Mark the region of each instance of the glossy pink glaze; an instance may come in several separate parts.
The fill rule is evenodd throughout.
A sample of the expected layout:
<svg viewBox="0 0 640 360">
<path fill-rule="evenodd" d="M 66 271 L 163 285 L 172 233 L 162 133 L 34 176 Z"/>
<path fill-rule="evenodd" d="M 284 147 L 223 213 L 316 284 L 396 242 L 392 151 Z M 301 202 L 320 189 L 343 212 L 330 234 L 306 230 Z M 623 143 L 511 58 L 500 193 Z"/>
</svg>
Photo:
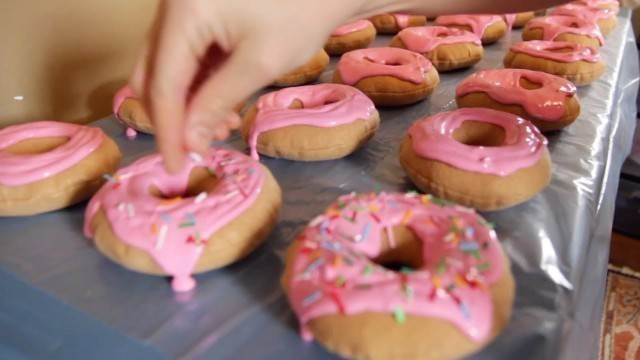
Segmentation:
<svg viewBox="0 0 640 360">
<path fill-rule="evenodd" d="M 380 47 L 355 50 L 344 54 L 340 59 L 337 66 L 344 84 L 352 85 L 365 78 L 376 76 L 390 76 L 416 84 L 421 84 L 425 82 L 424 76 L 432 67 L 430 61 L 420 54 L 407 50 L 399 48 Z"/>
<path fill-rule="evenodd" d="M 421 27 L 414 27 L 405 29 L 399 32 L 398 37 L 404 43 L 408 50 L 421 53 L 427 53 L 434 50 L 438 46 L 445 44 L 469 43 L 481 46 L 480 38 L 473 33 L 460 29 L 441 26 L 425 26 Z"/>
<path fill-rule="evenodd" d="M 120 108 L 125 100 L 130 99 L 136 99 L 136 95 L 130 85 L 126 85 L 117 92 L 114 97 L 113 102 L 113 113 L 116 117 L 116 118 L 122 122 L 118 114 Z M 126 131 L 126 135 L 129 140 L 133 140 L 137 135 L 137 131 L 131 127 L 127 126 Z"/>
<path fill-rule="evenodd" d="M 510 47 L 510 51 L 559 62 L 568 63 L 579 61 L 583 61 L 593 63 L 600 61 L 600 57 L 599 53 L 596 49 L 572 42 L 558 42 L 537 40 L 516 43 Z M 572 51 L 566 52 L 554 52 L 554 50 L 569 49 Z"/>
<path fill-rule="evenodd" d="M 10 126 L 0 130 L 0 184 L 7 186 L 18 186 L 34 182 L 54 176 L 75 165 L 96 150 L 102 144 L 103 132 L 99 128 L 67 123 L 51 121 L 39 121 L 18 125 Z M 14 155 L 4 152 L 4 150 L 22 141 L 32 139 L 49 137 L 66 137 L 69 141 L 47 152 L 35 154 Z"/>
<path fill-rule="evenodd" d="M 397 25 L 400 29 L 404 29 L 409 27 L 409 25 L 410 15 L 404 14 L 400 14 L 394 13 L 396 14 L 392 14 L 395 19 Z"/>
<path fill-rule="evenodd" d="M 616 0 L 579 0 L 581 1 L 576 1 L 573 3 L 579 4 L 581 3 L 587 5 L 585 6 L 600 7 L 604 7 L 604 6 L 608 7 L 610 6 L 614 8 L 619 9 L 619 2 Z"/>
<path fill-rule="evenodd" d="M 576 87 L 569 81 L 563 78 L 542 72 L 522 69 L 497 69 L 478 71 L 465 79 L 456 87 L 456 96 L 461 97 L 472 93 L 483 92 L 496 101 L 505 104 L 522 106 L 528 114 L 537 119 L 552 121 L 560 119 L 565 113 L 565 102 L 567 98 L 576 94 Z M 540 84 L 541 88 L 529 90 L 521 87 L 519 83 L 522 78 L 526 79 L 533 83 Z"/>
<path fill-rule="evenodd" d="M 485 108 L 463 108 L 457 110 L 436 114 L 415 122 L 410 128 L 408 132 L 413 141 L 413 150 L 421 157 L 442 162 L 457 168 L 468 171 L 499 176 L 507 176 L 521 169 L 532 166 L 542 157 L 546 150 L 547 140 L 532 123 L 512 114 Z M 496 125 L 504 128 L 505 138 L 502 146 L 473 146 L 464 144 L 454 139 L 452 134 L 466 121 L 478 121 Z"/>
<path fill-rule="evenodd" d="M 562 34 L 572 34 L 585 36 L 593 39 L 597 39 L 600 45 L 604 45 L 604 38 L 596 23 L 574 16 L 569 16 L 551 15 L 532 19 L 527 25 L 527 29 L 543 29 L 543 40 L 552 41 Z"/>
<path fill-rule="evenodd" d="M 320 84 L 288 88 L 262 95 L 257 103 L 258 111 L 251 128 L 248 141 L 252 158 L 258 159 L 257 142 L 260 134 L 267 131 L 294 125 L 306 125 L 320 127 L 333 127 L 353 122 L 359 119 L 368 120 L 375 110 L 373 102 L 359 90 L 351 86 L 338 84 Z M 296 99 L 304 105 L 301 109 L 290 109 Z"/>
<path fill-rule="evenodd" d="M 586 6 L 575 4 L 570 3 L 554 8 L 551 14 L 553 15 L 568 16 L 574 16 L 589 21 L 589 22 L 597 24 L 598 21 L 604 19 L 610 19 L 615 17 L 616 15 L 614 11 L 610 9 L 590 6 Z"/>
<path fill-rule="evenodd" d="M 173 277 L 172 286 L 175 291 L 190 291 L 196 284 L 191 275 L 208 238 L 252 205 L 262 190 L 265 175 L 259 164 L 244 154 L 220 148 L 211 148 L 205 157 L 193 155 L 186 158 L 184 167 L 179 173 L 172 175 L 166 172 L 160 154 L 154 154 L 141 158 L 131 165 L 121 169 L 113 176 L 113 180 L 106 183 L 90 201 L 86 210 L 84 230 L 86 236 L 92 237 L 92 219 L 100 209 L 104 212 L 113 232 L 122 242 L 147 252 L 165 272 Z M 208 194 L 182 198 L 187 190 L 189 175 L 195 167 L 203 167 L 215 174 L 219 182 L 216 188 Z M 156 187 L 166 200 L 151 195 L 149 190 Z"/>
<path fill-rule="evenodd" d="M 518 14 L 504 14 L 503 16 L 505 21 L 507 25 L 508 30 L 511 31 L 515 22 L 517 15 Z"/>
<path fill-rule="evenodd" d="M 373 24 L 368 20 L 361 19 L 363 20 L 358 20 L 353 22 L 342 25 L 335 29 L 331 34 L 331 36 L 343 36 L 354 32 L 363 30 L 369 27 L 373 27 Z"/>
<path fill-rule="evenodd" d="M 321 215 L 313 220 L 297 240 L 302 242 L 293 257 L 293 273 L 288 292 L 290 302 L 299 319 L 303 338 L 310 341 L 313 337 L 306 326 L 309 321 L 319 317 L 340 313 L 350 315 L 366 312 L 389 314 L 402 322 L 398 314 L 438 318 L 452 323 L 476 343 L 486 340 L 492 329 L 493 304 L 487 286 L 497 282 L 501 278 L 505 266 L 496 234 L 485 220 L 471 209 L 461 207 L 427 195 L 388 193 L 376 194 L 354 194 L 342 196 Z M 395 226 L 408 226 L 422 241 L 423 266 L 411 271 L 395 272 L 378 265 L 371 260 L 379 255 L 383 246 L 383 232 L 390 234 Z"/>
<path fill-rule="evenodd" d="M 442 16 L 438 16 L 435 21 L 437 25 L 447 26 L 456 25 L 465 25 L 471 27 L 473 33 L 482 38 L 487 27 L 504 20 L 498 15 L 444 15 Z"/>
</svg>

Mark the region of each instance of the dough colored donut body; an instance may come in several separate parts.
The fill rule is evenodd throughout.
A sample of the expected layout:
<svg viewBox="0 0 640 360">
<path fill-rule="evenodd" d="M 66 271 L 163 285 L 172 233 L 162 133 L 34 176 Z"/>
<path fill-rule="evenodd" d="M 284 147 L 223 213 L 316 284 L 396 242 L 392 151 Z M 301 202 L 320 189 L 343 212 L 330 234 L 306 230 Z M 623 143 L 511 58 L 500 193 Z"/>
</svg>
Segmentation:
<svg viewBox="0 0 640 360">
<path fill-rule="evenodd" d="M 459 28 L 465 30 L 470 31 L 475 34 L 481 39 L 482 43 L 486 45 L 494 43 L 504 37 L 507 32 L 507 25 L 502 16 L 496 15 L 444 15 L 442 16 L 438 16 L 435 21 L 436 25 Z"/>
<path fill-rule="evenodd" d="M 310 83 L 318 79 L 322 74 L 330 62 L 330 58 L 324 49 L 321 49 L 314 57 L 305 64 L 290 72 L 278 78 L 272 85 L 278 87 L 296 86 Z"/>
<path fill-rule="evenodd" d="M 432 93 L 439 83 L 439 76 L 437 71 L 425 57 L 417 53 L 398 48 L 370 48 L 352 51 L 343 55 L 339 61 L 334 72 L 333 79 L 334 83 L 351 85 L 357 88 L 368 96 L 377 106 L 396 106 L 410 104 L 424 99 Z"/>
<path fill-rule="evenodd" d="M 111 260 L 131 270 L 154 275 L 168 275 L 173 277 L 172 285 L 175 291 L 188 291 L 196 287 L 192 274 L 212 270 L 236 261 L 248 254 L 264 240 L 276 223 L 281 202 L 280 188 L 267 168 L 243 154 L 229 150 L 212 148 L 203 157 L 193 154 L 186 159 L 184 168 L 178 174 L 168 174 L 165 169 L 160 154 L 149 155 L 120 170 L 113 176 L 113 180 L 105 184 L 90 201 L 86 210 L 84 229 L 85 235 L 93 239 L 98 249 Z"/>
<path fill-rule="evenodd" d="M 596 24 L 588 20 L 574 16 L 551 15 L 534 19 L 528 22 L 522 34 L 523 41 L 535 40 L 575 42 L 587 46 L 597 48 L 604 44 L 604 39 L 600 30 Z"/>
<path fill-rule="evenodd" d="M 425 26 L 408 28 L 401 31 L 392 40 L 390 46 L 402 48 L 422 54 L 428 59 L 439 72 L 459 69 L 475 65 L 482 59 L 484 52 L 480 39 L 473 33 L 460 29 L 441 26 Z"/>
<path fill-rule="evenodd" d="M 536 17 L 535 12 L 531 11 L 532 12 L 527 12 L 508 14 L 504 14 L 503 17 L 506 23 L 509 30 L 522 28 L 531 20 Z"/>
<path fill-rule="evenodd" d="M 241 127 L 242 136 L 248 141 L 252 157 L 258 160 L 258 153 L 278 158 L 306 161 L 329 160 L 343 157 L 353 152 L 374 136 L 379 124 L 379 115 L 370 99 L 364 94 L 351 86 L 336 84 L 319 84 L 284 89 L 261 96 L 256 105 L 249 110 Z"/>
<path fill-rule="evenodd" d="M 617 27 L 618 23 L 617 17 L 615 11 L 607 8 L 603 8 L 577 5 L 578 4 L 567 4 L 557 7 L 552 11 L 551 15 L 568 16 L 573 16 L 581 18 L 592 23 L 596 23 L 603 35 L 607 36 Z"/>
<path fill-rule="evenodd" d="M 484 108 L 464 108 L 430 116 L 415 122 L 410 128 L 400 147 L 400 162 L 414 184 L 423 191 L 480 210 L 497 210 L 509 207 L 529 200 L 548 185 L 551 177 L 551 163 L 546 144 L 547 140 L 530 122 L 512 114 Z"/>
<path fill-rule="evenodd" d="M 542 132 L 558 130 L 572 123 L 579 116 L 580 108 L 574 84 L 563 78 L 542 72 L 523 69 L 496 69 L 476 72 L 460 82 L 456 89 L 456 101 L 459 107 L 483 107 L 508 112 L 531 121 Z"/>
<path fill-rule="evenodd" d="M 368 359 L 448 359 L 459 358 L 479 350 L 499 334 L 509 320 L 514 297 L 514 282 L 509 262 L 489 224 L 473 210 L 454 205 L 428 195 L 389 193 L 374 194 L 354 194 L 342 196 L 322 214 L 314 219 L 287 251 L 287 263 L 282 282 L 290 303 L 300 322 L 302 336 L 307 340 L 315 339 L 331 351 L 347 358 Z M 395 271 L 384 266 L 398 262 L 410 267 Z"/>
<path fill-rule="evenodd" d="M 423 26 L 427 24 L 427 19 L 425 16 L 417 15 L 395 14 L 387 14 L 374 15 L 369 19 L 375 27 L 378 33 L 383 34 L 395 34 L 401 30 L 410 27 L 419 26 Z"/>
<path fill-rule="evenodd" d="M 504 65 L 508 68 L 517 68 L 541 71 L 566 78 L 579 86 L 589 84 L 599 78 L 605 72 L 605 65 L 597 50 L 576 43 L 568 42 L 563 42 L 541 41 L 536 40 L 518 43 L 511 46 L 504 59 Z"/>
<path fill-rule="evenodd" d="M 21 216 L 38 214 L 64 208 L 82 201 L 91 196 L 105 182 L 103 175 L 116 169 L 122 156 L 117 145 L 98 128 L 74 124 L 50 121 L 41 121 L 12 126 L 0 130 L 0 216 Z"/>
<path fill-rule="evenodd" d="M 373 24 L 368 20 L 359 20 L 354 22 L 343 25 L 335 29 L 325 44 L 324 50 L 330 55 L 341 55 L 347 52 L 354 50 L 368 47 L 374 39 L 376 35 L 376 30 Z"/>
</svg>

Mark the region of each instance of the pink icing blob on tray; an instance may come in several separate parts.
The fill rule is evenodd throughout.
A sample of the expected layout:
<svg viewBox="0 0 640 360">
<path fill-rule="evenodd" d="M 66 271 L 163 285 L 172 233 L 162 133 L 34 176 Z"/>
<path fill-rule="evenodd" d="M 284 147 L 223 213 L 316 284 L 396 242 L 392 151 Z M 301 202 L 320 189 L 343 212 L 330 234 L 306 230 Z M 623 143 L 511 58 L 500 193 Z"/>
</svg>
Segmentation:
<svg viewBox="0 0 640 360">
<path fill-rule="evenodd" d="M 532 19 L 527 25 L 527 29 L 543 29 L 543 40 L 552 41 L 562 34 L 572 34 L 581 35 L 597 39 L 601 46 L 604 44 L 604 39 L 597 25 L 589 20 L 573 16 L 565 16 L 556 15 L 552 16 L 548 16 Z"/>
<path fill-rule="evenodd" d="M 98 128 L 53 121 L 41 121 L 12 126 L 0 130 L 0 184 L 8 186 L 18 186 L 34 182 L 54 176 L 78 163 L 97 149 L 102 143 L 103 132 Z M 67 142 L 47 152 L 36 154 L 10 154 L 2 151 L 24 140 L 42 138 L 46 137 L 63 137 L 70 138 Z"/>
<path fill-rule="evenodd" d="M 443 162 L 457 168 L 478 173 L 507 176 L 521 169 L 532 166 L 542 157 L 546 150 L 547 140 L 533 124 L 512 114 L 485 108 L 463 108 L 454 111 L 444 112 L 427 117 L 414 123 L 410 128 L 408 132 L 413 141 L 413 150 L 421 157 Z M 478 121 L 501 126 L 504 130 L 505 138 L 502 146 L 475 146 L 463 144 L 453 138 L 453 133 L 466 121 Z"/>
<path fill-rule="evenodd" d="M 469 43 L 481 46 L 480 38 L 473 33 L 460 29 L 441 26 L 426 26 L 422 27 L 415 27 L 404 29 L 398 35 L 399 39 L 404 43 L 408 50 L 421 53 L 427 53 L 433 50 L 437 47 L 444 44 L 448 45 L 450 44 Z"/>
<path fill-rule="evenodd" d="M 503 20 L 501 16 L 497 15 L 443 15 L 437 17 L 435 21 L 437 25 L 447 26 L 456 25 L 460 26 L 465 25 L 469 26 L 474 34 L 481 38 L 488 27 Z"/>
<path fill-rule="evenodd" d="M 432 64 L 423 55 L 404 49 L 383 47 L 385 48 L 371 48 L 355 50 L 347 53 L 343 55 L 337 65 L 339 71 L 343 81 L 345 84 L 352 85 L 365 78 L 376 76 L 390 76 L 394 77 L 417 84 L 421 84 L 425 82 L 424 75 L 432 68 Z"/>
<path fill-rule="evenodd" d="M 472 93 L 483 92 L 493 99 L 503 104 L 520 105 L 525 109 L 527 113 L 536 118 L 551 121 L 560 119 L 565 114 L 565 98 L 576 95 L 576 87 L 569 81 L 563 78 L 542 72 L 522 69 L 496 69 L 479 71 L 466 78 L 459 84 L 456 90 L 456 96 L 461 97 Z M 523 89 L 519 84 L 522 78 L 543 86 L 537 89 Z"/>
<path fill-rule="evenodd" d="M 294 125 L 305 125 L 321 127 L 333 127 L 353 122 L 359 119 L 368 120 L 375 110 L 373 102 L 359 90 L 351 86 L 339 84 L 320 84 L 288 88 L 262 95 L 257 103 L 258 111 L 251 128 L 249 139 L 249 144 L 252 158 L 258 159 L 257 142 L 260 134 L 267 131 Z M 296 99 L 303 104 L 303 109 L 290 109 Z"/>
<path fill-rule="evenodd" d="M 358 31 L 360 31 L 373 26 L 373 24 L 368 20 L 361 19 L 353 22 L 342 25 L 335 29 L 331 34 L 331 36 L 342 36 Z"/>
<path fill-rule="evenodd" d="M 354 194 L 342 196 L 321 215 L 314 219 L 297 240 L 302 242 L 293 260 L 293 278 L 290 284 L 289 295 L 292 306 L 299 319 L 303 338 L 310 341 L 313 337 L 305 326 L 311 319 L 338 313 L 349 315 L 366 312 L 385 313 L 396 317 L 397 322 L 402 322 L 405 314 L 443 319 L 452 323 L 471 339 L 480 342 L 488 337 L 492 328 L 493 305 L 486 285 L 496 283 L 502 275 L 504 266 L 500 245 L 490 225 L 473 210 L 455 205 L 427 195 L 387 193 L 375 194 Z M 422 242 L 423 267 L 395 272 L 376 264 L 370 259 L 379 256 L 383 243 L 383 231 L 390 235 L 395 226 L 407 226 Z"/>
<path fill-rule="evenodd" d="M 98 192 L 89 203 L 86 210 L 84 233 L 88 237 L 92 237 L 91 221 L 99 209 L 103 210 L 114 234 L 124 243 L 147 252 L 167 274 L 173 276 L 172 286 L 175 291 L 190 291 L 195 285 L 195 280 L 190 276 L 209 237 L 245 211 L 254 203 L 262 189 L 265 175 L 259 164 L 244 154 L 220 148 L 211 148 L 205 157 L 193 154 L 186 159 L 184 168 L 177 174 L 168 174 L 164 168 L 160 154 L 149 155 L 118 171 Z M 190 172 L 197 167 L 204 167 L 220 181 L 211 193 L 204 192 L 192 197 L 181 198 L 186 193 Z M 156 187 L 164 197 L 160 199 L 150 194 L 151 187 Z"/>
<path fill-rule="evenodd" d="M 591 63 L 595 63 L 599 61 L 600 57 L 599 53 L 596 49 L 572 42 L 559 42 L 539 40 L 535 40 L 517 43 L 511 46 L 510 51 L 559 62 L 568 63 L 579 61 L 583 61 Z M 564 49 L 571 50 L 564 52 L 555 52 Z"/>
</svg>

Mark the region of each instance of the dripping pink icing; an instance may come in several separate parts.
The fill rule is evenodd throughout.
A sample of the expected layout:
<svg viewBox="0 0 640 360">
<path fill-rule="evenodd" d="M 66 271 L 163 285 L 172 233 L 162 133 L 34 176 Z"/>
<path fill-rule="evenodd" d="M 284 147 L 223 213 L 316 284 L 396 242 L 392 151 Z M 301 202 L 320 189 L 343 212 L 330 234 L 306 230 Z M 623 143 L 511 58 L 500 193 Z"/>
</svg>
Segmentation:
<svg viewBox="0 0 640 360">
<path fill-rule="evenodd" d="M 595 7 L 591 6 L 584 6 L 570 3 L 554 8 L 551 14 L 553 15 L 568 16 L 574 16 L 588 21 L 595 24 L 602 19 L 609 19 L 615 17 L 616 15 L 614 11 L 608 8 Z"/>
<path fill-rule="evenodd" d="M 463 108 L 457 110 L 441 113 L 427 117 L 413 124 L 409 130 L 409 134 L 413 141 L 413 150 L 422 158 L 437 160 L 457 168 L 478 173 L 507 176 L 521 169 L 532 166 L 543 156 L 548 141 L 533 124 L 512 114 L 485 108 Z M 504 143 L 500 146 L 473 146 L 464 144 L 455 140 L 452 133 L 466 121 L 478 121 L 497 125 L 503 128 L 505 133 Z"/>
<path fill-rule="evenodd" d="M 473 33 L 482 38 L 487 27 L 504 20 L 498 15 L 444 15 L 436 17 L 436 24 L 444 26 L 458 25 L 460 26 L 465 25 L 471 27 Z"/>
<path fill-rule="evenodd" d="M 395 13 L 393 14 L 392 14 L 395 19 L 397 25 L 400 29 L 404 29 L 409 27 L 409 25 L 410 15 L 404 14 L 399 14 Z"/>
<path fill-rule="evenodd" d="M 568 16 L 553 15 L 532 19 L 527 25 L 527 29 L 543 29 L 543 40 L 553 41 L 559 36 L 563 34 L 575 34 L 597 39 L 600 45 L 604 45 L 604 39 L 597 25 L 587 20 L 574 16 Z M 572 27 L 573 24 L 579 27 Z"/>
<path fill-rule="evenodd" d="M 542 72 L 522 69 L 496 69 L 479 71 L 464 79 L 458 86 L 456 90 L 456 96 L 460 97 L 472 93 L 483 92 L 493 99 L 503 104 L 520 105 L 533 117 L 548 121 L 559 120 L 565 114 L 565 101 L 568 96 L 574 96 L 577 88 L 569 81 L 563 78 Z M 521 87 L 519 84 L 521 77 L 532 82 L 543 86 L 539 88 L 529 90 Z"/>
<path fill-rule="evenodd" d="M 321 215 L 313 220 L 297 240 L 302 242 L 293 258 L 293 272 L 288 294 L 293 308 L 299 319 L 302 336 L 307 340 L 313 340 L 306 324 L 315 318 L 338 313 L 349 315 L 365 312 L 388 313 L 391 317 L 394 312 L 443 319 L 452 323 L 471 339 L 480 342 L 487 339 L 493 326 L 492 321 L 493 306 L 487 286 L 497 282 L 502 275 L 504 264 L 496 234 L 485 220 L 472 210 L 448 203 L 428 195 L 388 193 L 375 194 L 354 194 L 342 196 Z M 390 234 L 395 226 L 407 226 L 422 240 L 424 265 L 411 271 L 395 272 L 378 265 L 370 260 L 380 254 L 383 243 L 382 232 Z"/>
<path fill-rule="evenodd" d="M 136 95 L 133 89 L 130 85 L 126 85 L 117 92 L 114 97 L 113 102 L 113 113 L 116 117 L 116 118 L 122 122 L 118 114 L 120 108 L 125 100 L 130 99 L 135 99 Z M 131 140 L 135 139 L 137 134 L 136 130 L 131 127 L 127 126 L 126 133 L 127 138 Z"/>
<path fill-rule="evenodd" d="M 86 236 L 93 237 L 91 223 L 94 216 L 101 208 L 104 212 L 114 234 L 124 243 L 147 252 L 167 274 L 173 276 L 172 285 L 175 291 L 189 291 L 196 285 L 191 274 L 200 257 L 202 249 L 208 238 L 252 205 L 261 191 L 264 180 L 263 170 L 257 162 L 245 155 L 231 150 L 213 148 L 203 157 L 194 154 L 186 158 L 184 167 L 179 173 L 171 175 L 166 172 L 160 154 L 154 154 L 141 158 L 131 165 L 121 169 L 113 176 L 114 180 L 107 182 L 89 202 L 86 211 L 84 230 Z M 186 192 L 190 173 L 195 167 L 203 167 L 214 173 L 219 182 L 211 193 L 202 193 L 195 197 L 181 198 Z M 149 192 L 155 186 L 169 201 L 152 196 Z"/>
<path fill-rule="evenodd" d="M 600 56 L 598 51 L 590 47 L 571 42 L 558 42 L 538 40 L 519 42 L 511 46 L 510 51 L 559 62 L 568 63 L 579 61 L 583 61 L 593 63 L 600 61 Z M 553 51 L 561 49 L 572 49 L 568 52 L 555 52 Z"/>
<path fill-rule="evenodd" d="M 473 33 L 460 29 L 441 26 L 424 26 L 422 27 L 414 27 L 405 29 L 399 32 L 398 37 L 404 43 L 408 50 L 421 53 L 427 53 L 433 50 L 437 47 L 444 44 L 448 44 L 469 43 L 481 46 L 480 38 Z"/>
<path fill-rule="evenodd" d="M 7 127 L 0 131 L 0 184 L 8 186 L 18 186 L 34 182 L 51 177 L 75 165 L 96 150 L 102 143 L 103 132 L 98 128 L 90 127 L 74 124 L 51 121 L 40 121 Z M 35 154 L 12 154 L 4 152 L 4 150 L 24 140 L 47 137 L 66 137 L 69 141 L 47 152 Z"/>
<path fill-rule="evenodd" d="M 515 22 L 517 15 L 518 14 L 504 14 L 504 19 L 507 25 L 508 30 L 511 31 Z"/>
<path fill-rule="evenodd" d="M 343 36 L 354 32 L 363 30 L 369 27 L 371 27 L 374 25 L 368 20 L 361 19 L 363 20 L 358 20 L 353 22 L 342 25 L 335 29 L 331 34 L 331 36 Z"/>
<path fill-rule="evenodd" d="M 375 110 L 373 102 L 359 90 L 348 85 L 334 84 L 320 84 L 288 88 L 262 95 L 257 103 L 258 111 L 251 128 L 249 136 L 249 144 L 252 158 L 258 159 L 257 142 L 260 134 L 267 131 L 294 125 L 306 125 L 320 127 L 333 127 L 353 122 L 358 119 L 368 120 Z M 296 99 L 304 105 L 302 109 L 290 109 Z"/>
<path fill-rule="evenodd" d="M 424 56 L 411 51 L 399 48 L 394 48 L 383 47 L 379 48 L 371 48 L 355 50 L 347 53 L 343 55 L 337 65 L 339 71 L 343 81 L 345 84 L 352 85 L 365 78 L 376 76 L 390 76 L 394 77 L 417 84 L 421 84 L 425 82 L 424 75 L 431 69 L 432 65 Z"/>
</svg>

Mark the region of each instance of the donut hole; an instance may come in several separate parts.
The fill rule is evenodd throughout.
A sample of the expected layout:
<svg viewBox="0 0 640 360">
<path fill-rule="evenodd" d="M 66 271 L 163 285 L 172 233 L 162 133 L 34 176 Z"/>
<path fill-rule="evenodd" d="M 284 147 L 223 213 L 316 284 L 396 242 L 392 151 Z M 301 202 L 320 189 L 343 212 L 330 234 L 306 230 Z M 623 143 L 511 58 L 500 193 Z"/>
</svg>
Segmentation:
<svg viewBox="0 0 640 360">
<path fill-rule="evenodd" d="M 320 107 L 341 101 L 344 98 L 338 94 L 331 94 L 323 99 L 319 99 L 320 101 L 307 104 L 306 106 L 302 101 L 298 99 L 294 99 L 288 109 L 305 109 Z"/>
<path fill-rule="evenodd" d="M 524 89 L 530 90 L 534 90 L 539 89 L 543 87 L 543 84 L 535 82 L 532 81 L 523 77 L 522 76 L 519 80 L 519 86 Z"/>
<path fill-rule="evenodd" d="M 405 65 L 402 61 L 398 60 L 390 60 L 388 61 L 384 60 L 376 61 L 368 57 L 364 57 L 364 60 L 369 62 L 371 63 L 389 66 L 401 66 Z"/>
<path fill-rule="evenodd" d="M 454 131 L 453 138 L 460 143 L 471 146 L 483 146 L 488 147 L 501 146 L 505 140 L 505 132 L 502 127 L 489 123 L 471 120 L 468 120 L 463 122 L 459 128 Z"/>
<path fill-rule="evenodd" d="M 578 24 L 579 23 L 573 22 L 569 24 L 568 27 L 573 28 L 578 28 L 582 27 Z"/>
<path fill-rule="evenodd" d="M 387 235 L 383 233 L 383 238 L 387 239 L 384 243 L 383 248 L 377 257 L 370 259 L 376 264 L 392 271 L 401 271 L 407 269 L 415 269 L 422 268 L 424 265 L 422 241 L 408 228 L 404 226 L 398 226 L 393 229 L 394 237 L 394 242 L 389 241 Z"/>
<path fill-rule="evenodd" d="M 205 167 L 195 167 L 190 174 L 187 189 L 182 193 L 162 193 L 157 187 L 153 186 L 149 189 L 150 195 L 160 199 L 167 200 L 173 199 L 177 197 L 188 198 L 195 197 L 203 192 L 210 193 L 218 186 L 220 180 Z"/>
<path fill-rule="evenodd" d="M 3 150 L 4 153 L 15 155 L 32 155 L 46 153 L 69 142 L 70 138 L 68 137 L 48 137 L 44 138 L 25 139 Z"/>
</svg>

